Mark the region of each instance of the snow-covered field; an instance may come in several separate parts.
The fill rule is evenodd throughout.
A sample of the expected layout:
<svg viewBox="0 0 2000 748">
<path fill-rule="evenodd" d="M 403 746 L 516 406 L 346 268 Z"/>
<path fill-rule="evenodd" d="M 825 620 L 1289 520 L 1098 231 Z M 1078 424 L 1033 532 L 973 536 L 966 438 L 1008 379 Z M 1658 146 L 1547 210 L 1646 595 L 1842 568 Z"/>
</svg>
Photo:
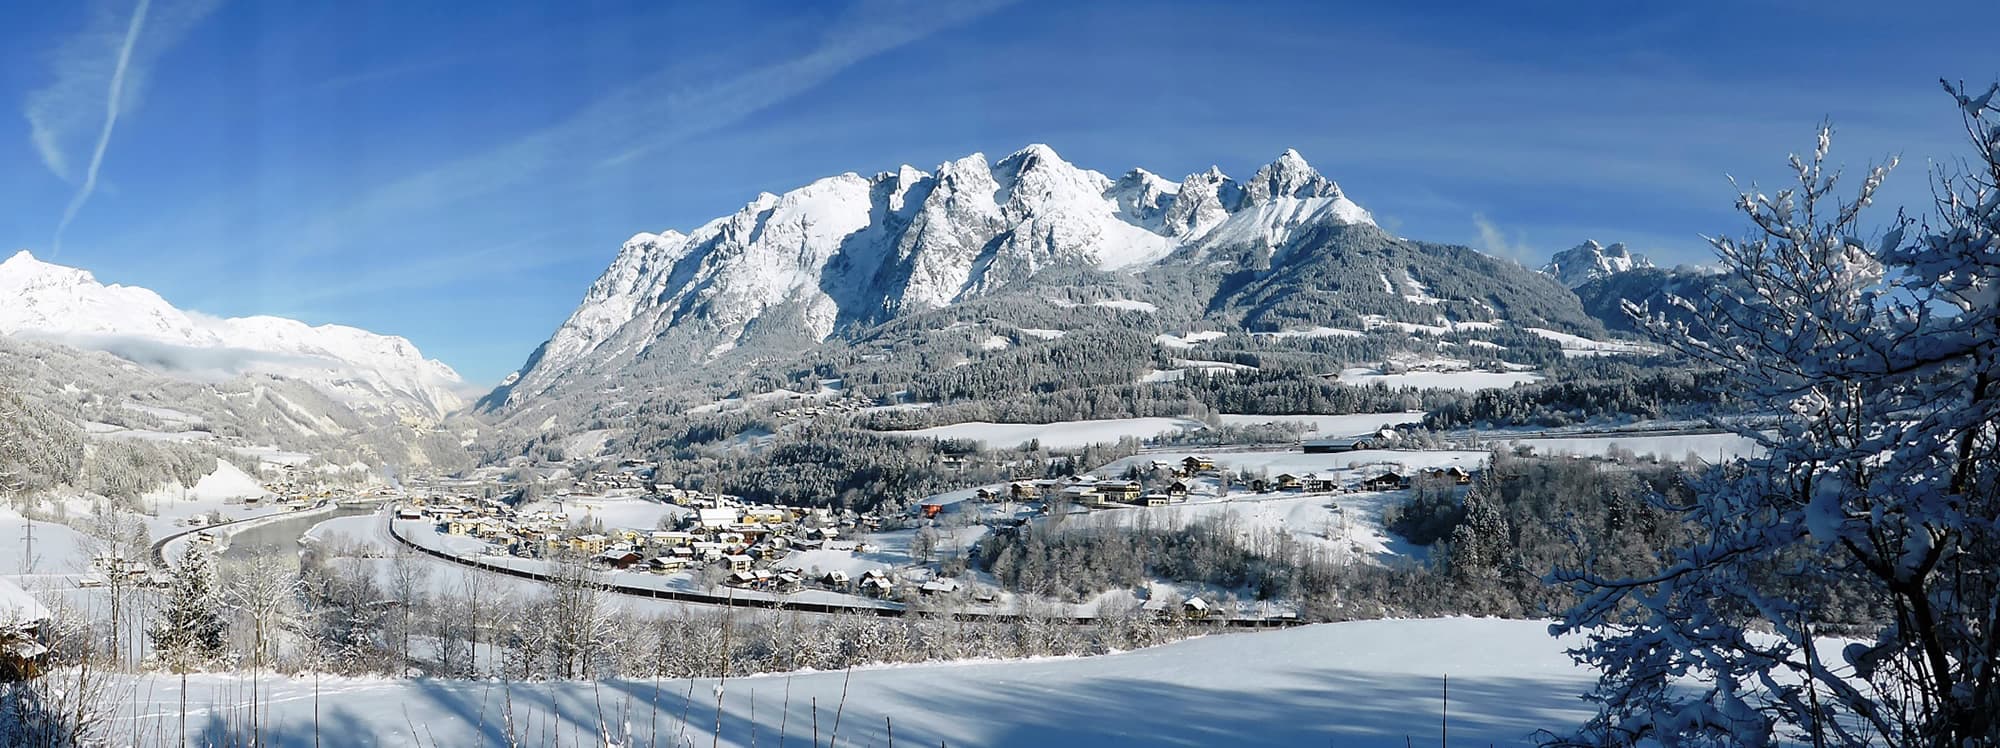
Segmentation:
<svg viewBox="0 0 2000 748">
<path fill-rule="evenodd" d="M 1397 425 L 1420 422 L 1426 414 L 1421 411 L 1340 415 L 1268 415 L 1226 414 L 1218 416 L 1224 425 L 1239 426 L 1272 423 L 1299 424 L 1307 427 L 1309 433 L 1325 436 L 1352 436 L 1372 433 L 1386 425 Z"/>
<path fill-rule="evenodd" d="M 1762 449 L 1753 440 L 1734 434 L 1695 434 L 1691 435 L 1621 435 L 1594 437 L 1534 438 L 1511 440 L 1507 443 L 1534 447 L 1537 454 L 1549 455 L 1560 454 L 1583 456 L 1600 456 L 1608 454 L 1613 448 L 1629 451 L 1640 456 L 1651 456 L 1664 460 L 1678 460 L 1690 455 L 1710 462 L 1739 457 L 1754 457 L 1762 454 Z"/>
<path fill-rule="evenodd" d="M 1530 372 L 1497 372 L 1477 371 L 1415 372 L 1387 374 L 1373 368 L 1348 368 L 1340 372 L 1338 380 L 1346 385 L 1363 386 L 1379 383 L 1391 388 L 1446 389 L 1465 391 L 1508 388 L 1520 384 L 1541 381 L 1544 376 Z"/>
<path fill-rule="evenodd" d="M 1198 421 L 1182 418 L 1149 417 L 1058 422 L 1047 424 L 1002 424 L 983 422 L 971 422 L 906 431 L 888 432 L 898 435 L 939 439 L 962 439 L 975 440 L 990 448 L 1013 448 L 1031 440 L 1039 440 L 1044 448 L 1076 448 L 1095 443 L 1114 443 L 1126 436 L 1143 439 L 1174 432 L 1186 428 L 1199 428 L 1204 425 Z"/>
<path fill-rule="evenodd" d="M 505 745 L 508 728 L 524 742 L 539 745 L 775 745 L 810 741 L 816 702 L 821 740 L 832 743 L 835 720 L 843 745 L 886 746 L 892 725 L 897 744 L 973 746 L 1393 746 L 1438 740 L 1445 678 L 1449 677 L 1449 734 L 1460 745 L 1533 745 L 1535 730 L 1571 728 L 1590 715 L 1580 698 L 1592 679 L 1562 653 L 1569 642 L 1552 639 L 1540 622 L 1458 618 L 1324 624 L 1288 630 L 1212 636 L 1101 657 L 927 664 L 833 672 L 763 675 L 728 680 L 526 683 L 326 678 L 316 687 L 311 679 L 268 676 L 261 682 L 269 747 Z M 126 681 L 108 730 L 122 742 L 167 743 L 179 727 L 179 683 L 170 675 Z M 239 676 L 197 675 L 188 678 L 188 733 L 192 739 L 228 731 L 247 712 L 249 681 Z"/>
<path fill-rule="evenodd" d="M 989 448 L 1012 448 L 1037 438 L 1045 448 L 1075 448 L 1094 443 L 1114 443 L 1124 437 L 1146 439 L 1186 429 L 1202 429 L 1206 424 L 1191 418 L 1147 417 L 1056 422 L 1045 424 L 1004 424 L 984 422 L 971 422 L 906 431 L 886 432 L 898 435 L 942 439 L 974 439 Z M 1304 424 L 1313 433 L 1323 436 L 1346 436 L 1372 433 L 1382 426 L 1418 422 L 1424 417 L 1422 412 L 1339 415 L 1260 415 L 1226 414 L 1218 416 L 1224 425 L 1247 425 L 1269 423 Z"/>
<path fill-rule="evenodd" d="M 1610 355 L 1655 355 L 1663 351 L 1659 346 L 1631 341 L 1599 341 L 1571 334 L 1540 328 L 1523 328 L 1528 332 L 1557 343 L 1566 357 L 1580 357 Z"/>
</svg>

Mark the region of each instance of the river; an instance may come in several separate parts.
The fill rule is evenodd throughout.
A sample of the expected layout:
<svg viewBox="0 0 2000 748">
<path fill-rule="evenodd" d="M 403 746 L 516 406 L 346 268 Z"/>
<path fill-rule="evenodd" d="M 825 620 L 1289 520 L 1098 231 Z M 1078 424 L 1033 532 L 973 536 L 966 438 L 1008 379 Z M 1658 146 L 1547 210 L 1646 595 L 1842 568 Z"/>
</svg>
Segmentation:
<svg viewBox="0 0 2000 748">
<path fill-rule="evenodd" d="M 331 512 L 315 512 L 305 516 L 269 521 L 238 533 L 231 537 L 221 557 L 232 559 L 252 559 L 274 553 L 294 554 L 298 551 L 301 536 L 319 523 L 338 518 L 369 514 L 377 511 L 379 507 L 339 507 Z"/>
</svg>

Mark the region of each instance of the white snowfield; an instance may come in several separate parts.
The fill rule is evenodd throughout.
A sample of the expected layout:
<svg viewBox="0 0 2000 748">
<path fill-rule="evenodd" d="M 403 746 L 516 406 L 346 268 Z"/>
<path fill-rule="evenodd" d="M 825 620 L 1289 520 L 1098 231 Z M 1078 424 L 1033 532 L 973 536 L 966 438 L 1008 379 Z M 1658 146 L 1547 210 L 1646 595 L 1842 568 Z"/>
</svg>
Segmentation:
<svg viewBox="0 0 2000 748">
<path fill-rule="evenodd" d="M 938 439 L 964 439 L 977 441 L 990 448 L 1014 448 L 1032 440 L 1039 440 L 1043 448 L 1056 449 L 1078 448 L 1095 443 L 1114 443 L 1125 437 L 1145 439 L 1187 428 L 1200 428 L 1201 422 L 1184 418 L 1149 417 L 1144 418 L 1110 419 L 1058 422 L 1046 424 L 1027 424 L 971 422 L 906 431 L 888 432 L 897 435 Z"/>
<path fill-rule="evenodd" d="M 898 745 L 1071 747 L 1140 746 L 1390 746 L 1437 743 L 1449 680 L 1448 737 L 1456 745 L 1534 746 L 1536 730 L 1565 731 L 1589 718 L 1588 706 L 1579 699 L 1593 680 L 1562 653 L 1578 641 L 1551 639 L 1543 622 L 1455 618 L 1323 624 L 1279 631 L 1215 635 L 1142 650 L 1097 657 L 946 663 L 809 673 L 762 675 L 728 680 L 525 683 L 328 678 L 319 683 L 317 715 L 321 745 L 440 746 L 505 745 L 509 721 L 520 743 L 542 745 L 559 733 L 561 745 L 804 745 L 811 740 L 815 701 L 821 739 L 852 746 L 888 746 L 891 726 Z M 157 675 L 125 682 L 107 730 L 114 735 L 171 736 L 180 726 L 179 684 L 175 676 Z M 262 682 L 267 747 L 314 747 L 315 697 L 312 679 L 266 676 Z M 247 712 L 251 684 L 245 677 L 199 674 L 188 677 L 189 741 L 223 732 Z"/>
<path fill-rule="evenodd" d="M 1342 370 L 1338 376 L 1340 383 L 1358 386 L 1380 383 L 1391 388 L 1446 389 L 1465 391 L 1476 391 L 1488 389 L 1505 389 L 1520 384 L 1537 382 L 1545 378 L 1541 375 L 1530 372 L 1498 372 L 1476 371 L 1420 372 L 1385 374 L 1376 369 L 1355 367 Z"/>
<path fill-rule="evenodd" d="M 1562 454 L 1584 456 L 1601 456 L 1609 454 L 1614 448 L 1642 456 L 1650 456 L 1663 460 L 1679 460 L 1691 455 L 1702 460 L 1714 462 L 1741 457 L 1760 457 L 1763 449 L 1754 440 L 1735 434 L 1692 434 L 1688 435 L 1616 435 L 1593 437 L 1533 438 L 1510 440 L 1506 444 L 1532 446 L 1538 455 Z"/>
<path fill-rule="evenodd" d="M 1631 341 L 1599 341 L 1584 337 L 1552 330 L 1531 327 L 1523 329 L 1530 333 L 1557 343 L 1566 357 L 1577 357 L 1611 355 L 1656 355 L 1664 351 L 1659 346 Z"/>
</svg>

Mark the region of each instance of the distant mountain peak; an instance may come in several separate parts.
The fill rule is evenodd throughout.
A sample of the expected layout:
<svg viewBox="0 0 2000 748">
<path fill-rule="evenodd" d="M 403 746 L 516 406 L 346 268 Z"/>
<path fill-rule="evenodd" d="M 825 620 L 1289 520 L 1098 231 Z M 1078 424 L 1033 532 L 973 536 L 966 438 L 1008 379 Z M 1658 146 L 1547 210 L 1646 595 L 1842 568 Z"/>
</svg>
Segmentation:
<svg viewBox="0 0 2000 748">
<path fill-rule="evenodd" d="M 253 372 L 294 378 L 363 408 L 384 408 L 400 415 L 436 420 L 462 405 L 454 390 L 462 384 L 458 375 L 442 363 L 427 359 L 407 340 L 340 325 L 311 326 L 290 319 L 262 316 L 223 319 L 176 308 L 150 289 L 99 283 L 89 271 L 39 260 L 24 249 L 0 264 L 0 334 L 44 339 L 77 348 L 104 351 L 147 362 L 172 373 L 227 376 Z"/>
<path fill-rule="evenodd" d="M 1251 179 L 1246 187 L 1249 200 L 1264 201 L 1276 198 L 1338 198 L 1343 196 L 1338 185 L 1315 170 L 1297 150 L 1287 148 L 1277 159 L 1261 168 Z"/>
<path fill-rule="evenodd" d="M 1639 268 L 1650 268 L 1654 266 L 1645 256 L 1632 253 L 1624 243 L 1614 243 L 1607 247 L 1594 240 L 1587 240 L 1575 247 L 1556 253 L 1541 271 L 1553 276 L 1570 288 L 1575 288 L 1595 279 Z"/>
</svg>

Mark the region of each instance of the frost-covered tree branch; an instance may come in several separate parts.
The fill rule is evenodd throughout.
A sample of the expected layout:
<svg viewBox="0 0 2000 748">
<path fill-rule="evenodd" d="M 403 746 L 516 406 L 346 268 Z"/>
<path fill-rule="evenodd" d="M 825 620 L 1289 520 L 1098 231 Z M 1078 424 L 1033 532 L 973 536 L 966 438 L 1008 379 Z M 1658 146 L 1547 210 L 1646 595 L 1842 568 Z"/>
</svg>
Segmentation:
<svg viewBox="0 0 2000 748">
<path fill-rule="evenodd" d="M 1582 600 L 1554 630 L 1590 636 L 1575 656 L 1600 670 L 1600 715 L 1575 738 L 1588 743 L 1766 744 L 1788 737 L 1823 745 L 1986 746 L 2000 744 L 1995 631 L 2000 622 L 2000 461 L 1995 457 L 2000 407 L 2000 131 L 2000 113 L 1991 108 L 1998 85 L 1975 97 L 1947 82 L 1946 89 L 1960 109 L 1979 166 L 1964 175 L 1940 175 L 1936 214 L 1921 220 L 1900 214 L 1874 234 L 1863 219 L 1891 165 L 1869 169 L 1850 200 L 1836 198 L 1841 175 L 1826 165 L 1832 131 L 1822 127 L 1812 155 L 1791 158 L 1792 183 L 1773 194 L 1745 189 L 1736 203 L 1754 227 L 1746 237 L 1710 240 L 1733 283 L 1711 285 L 1706 299 L 1674 299 L 1679 315 L 1628 306 L 1652 335 L 1696 361 L 1728 370 L 1745 400 L 1786 416 L 1775 426 L 1720 423 L 1764 444 L 1765 454 L 1714 468 L 1696 480 L 1697 502 L 1672 508 L 1703 537 L 1673 552 L 1656 574 L 1611 579 L 1582 569 L 1554 575 L 1577 589 Z M 1846 622 L 1825 603 L 1830 594 L 1866 600 L 1867 615 Z M 1824 637 L 1837 622 L 1863 639 L 1837 649 Z"/>
</svg>

